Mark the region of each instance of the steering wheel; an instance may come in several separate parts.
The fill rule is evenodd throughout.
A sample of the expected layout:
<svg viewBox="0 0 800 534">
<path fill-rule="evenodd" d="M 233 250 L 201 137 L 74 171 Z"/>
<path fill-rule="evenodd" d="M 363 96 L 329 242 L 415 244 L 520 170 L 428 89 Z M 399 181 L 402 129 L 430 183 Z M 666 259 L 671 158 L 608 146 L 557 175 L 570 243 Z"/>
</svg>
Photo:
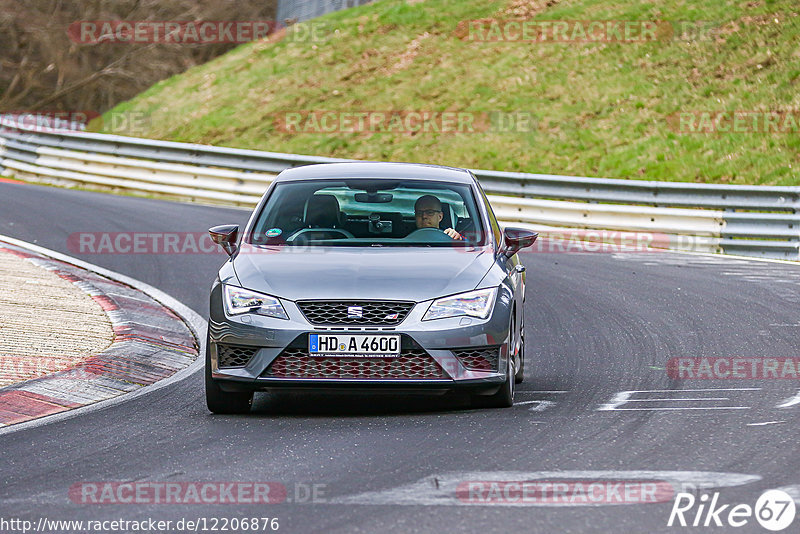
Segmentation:
<svg viewBox="0 0 800 534">
<path fill-rule="evenodd" d="M 428 228 L 420 228 L 412 232 L 403 239 L 409 240 L 420 241 L 447 242 L 453 242 L 453 239 L 438 228 L 426 227 Z"/>
<path fill-rule="evenodd" d="M 353 234 L 347 231 L 342 229 L 330 228 L 302 228 L 287 238 L 286 241 L 288 243 L 294 242 L 296 239 L 304 234 L 312 232 L 323 232 L 336 233 L 340 234 L 344 238 L 354 238 Z"/>
</svg>

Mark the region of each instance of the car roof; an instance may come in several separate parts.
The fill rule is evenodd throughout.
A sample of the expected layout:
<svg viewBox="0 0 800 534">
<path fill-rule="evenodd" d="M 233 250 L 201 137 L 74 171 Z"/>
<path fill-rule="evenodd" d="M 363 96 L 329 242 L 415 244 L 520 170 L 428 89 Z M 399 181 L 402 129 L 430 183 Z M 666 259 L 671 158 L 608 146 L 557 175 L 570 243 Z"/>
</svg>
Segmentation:
<svg viewBox="0 0 800 534">
<path fill-rule="evenodd" d="M 351 178 L 392 179 L 413 179 L 472 184 L 474 180 L 470 172 L 464 169 L 434 165 L 409 163 L 367 162 L 349 162 L 345 163 L 331 163 L 307 165 L 285 170 L 276 177 L 275 182 L 321 179 L 347 179 Z"/>
</svg>

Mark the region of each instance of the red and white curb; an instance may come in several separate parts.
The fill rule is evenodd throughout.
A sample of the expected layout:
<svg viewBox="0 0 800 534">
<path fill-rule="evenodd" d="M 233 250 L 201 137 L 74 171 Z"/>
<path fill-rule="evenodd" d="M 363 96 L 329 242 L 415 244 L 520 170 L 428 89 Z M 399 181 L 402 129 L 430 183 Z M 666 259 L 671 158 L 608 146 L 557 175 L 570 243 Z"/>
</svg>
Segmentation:
<svg viewBox="0 0 800 534">
<path fill-rule="evenodd" d="M 195 313 L 156 289 L 126 277 L 37 246 L 0 236 L 0 251 L 17 255 L 73 283 L 95 300 L 107 314 L 114 330 L 114 340 L 108 348 L 70 368 L 38 378 L 0 388 L 0 427 L 15 426 L 0 431 L 16 429 L 17 425 L 43 417 L 83 408 L 128 394 L 132 397 L 146 390 L 189 375 L 202 365 L 201 342 L 205 322 Z"/>
</svg>

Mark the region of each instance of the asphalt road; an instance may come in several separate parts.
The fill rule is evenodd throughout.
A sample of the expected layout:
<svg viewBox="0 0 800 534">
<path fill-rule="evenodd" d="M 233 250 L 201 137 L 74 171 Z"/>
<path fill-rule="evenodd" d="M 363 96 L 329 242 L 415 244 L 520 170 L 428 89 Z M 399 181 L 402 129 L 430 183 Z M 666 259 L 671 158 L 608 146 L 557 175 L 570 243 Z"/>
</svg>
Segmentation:
<svg viewBox="0 0 800 534">
<path fill-rule="evenodd" d="M 525 382 L 519 388 L 517 406 L 503 410 L 472 410 L 459 398 L 387 398 L 258 395 L 251 416 L 213 416 L 205 409 L 201 373 L 142 397 L 72 419 L 0 436 L 0 518 L 112 520 L 278 517 L 280 532 L 618 532 L 707 531 L 710 527 L 667 527 L 673 502 L 620 504 L 500 505 L 453 497 L 458 482 L 481 480 L 664 480 L 707 486 L 705 494 L 719 493 L 719 503 L 754 505 L 762 491 L 772 488 L 800 489 L 800 446 L 797 439 L 800 405 L 792 402 L 800 386 L 798 380 L 674 380 L 666 374 L 667 361 L 674 357 L 797 357 L 800 268 L 780 264 L 664 253 L 630 253 L 526 254 L 528 282 L 525 316 L 528 340 Z M 223 254 L 76 254 L 67 243 L 75 232 L 201 232 L 218 223 L 245 223 L 248 212 L 43 187 L 0 183 L 0 233 L 67 253 L 154 285 L 206 316 L 206 295 Z M 68 494 L 76 483 L 101 482 L 278 482 L 288 487 L 290 502 L 264 505 L 78 504 Z M 765 532 L 753 518 L 737 532 Z M 317 484 L 317 502 L 305 502 L 306 487 Z M 798 531 L 799 519 L 786 531 Z M 692 522 L 697 506 L 685 517 Z"/>
</svg>

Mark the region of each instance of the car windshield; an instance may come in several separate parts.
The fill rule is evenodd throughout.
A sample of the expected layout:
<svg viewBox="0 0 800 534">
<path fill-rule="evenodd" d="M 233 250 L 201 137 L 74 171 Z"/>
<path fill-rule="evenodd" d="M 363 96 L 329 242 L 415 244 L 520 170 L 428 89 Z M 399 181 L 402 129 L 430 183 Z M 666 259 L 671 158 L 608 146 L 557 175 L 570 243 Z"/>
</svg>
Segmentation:
<svg viewBox="0 0 800 534">
<path fill-rule="evenodd" d="M 471 187 L 467 184 L 399 179 L 360 179 L 298 181 L 277 183 L 259 215 L 248 238 L 249 244 L 276 246 L 426 246 L 449 247 L 477 246 L 485 244 L 485 236 Z"/>
</svg>

